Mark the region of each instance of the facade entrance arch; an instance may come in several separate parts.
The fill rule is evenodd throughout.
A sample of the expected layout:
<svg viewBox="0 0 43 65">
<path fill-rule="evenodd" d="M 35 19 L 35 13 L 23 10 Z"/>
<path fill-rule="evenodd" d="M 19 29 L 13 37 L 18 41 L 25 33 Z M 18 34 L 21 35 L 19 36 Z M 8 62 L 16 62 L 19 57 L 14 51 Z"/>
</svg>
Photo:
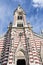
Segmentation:
<svg viewBox="0 0 43 65">
<path fill-rule="evenodd" d="M 15 61 L 16 65 L 17 65 L 21 64 L 19 65 L 23 64 L 21 65 L 26 65 L 26 54 L 25 56 L 26 52 L 24 50 L 20 49 L 17 53 L 16 51 L 15 57 Z"/>
</svg>

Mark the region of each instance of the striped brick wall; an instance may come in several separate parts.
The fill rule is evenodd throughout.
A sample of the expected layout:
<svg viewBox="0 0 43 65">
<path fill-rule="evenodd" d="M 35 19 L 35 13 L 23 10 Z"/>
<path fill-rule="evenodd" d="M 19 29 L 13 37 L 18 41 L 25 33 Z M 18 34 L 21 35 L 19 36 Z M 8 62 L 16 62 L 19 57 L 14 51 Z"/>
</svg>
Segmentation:
<svg viewBox="0 0 43 65">
<path fill-rule="evenodd" d="M 0 64 L 1 62 L 1 55 L 4 44 L 3 41 L 4 43 L 4 37 L 0 37 Z"/>
<path fill-rule="evenodd" d="M 22 32 L 22 37 L 21 37 L 21 41 L 24 46 L 25 49 L 26 51 L 26 41 L 25 41 L 26 39 L 25 39 L 25 34 L 26 34 L 27 37 L 29 37 L 28 43 L 29 43 L 29 46 L 28 49 L 30 50 L 28 51 L 29 52 L 29 61 L 30 63 L 41 64 L 41 55 L 40 55 L 40 52 L 41 52 L 41 45 L 43 45 L 43 39 L 39 37 L 36 35 L 33 34 L 33 32 L 31 32 L 31 30 L 27 29 L 27 30 L 25 30 L 25 34 L 24 34 L 24 29 L 16 29 L 14 30 L 12 29 L 12 31 L 11 31 L 11 37 L 10 37 L 10 32 L 6 34 L 6 36 L 4 37 L 4 39 L 2 38 L 0 39 L 0 54 L 2 50 L 2 55 L 1 56 L 2 56 L 2 65 L 7 64 L 9 62 L 9 64 L 12 64 L 14 62 L 14 58 L 13 57 L 14 57 L 14 54 L 15 54 L 16 50 L 18 47 L 20 41 L 20 37 L 19 34 L 20 32 Z M 12 38 L 10 39 L 10 38 Z M 15 30 L 16 30 L 16 31 Z M 15 32 L 14 32 L 15 31 Z M 4 45 L 3 45 L 4 44 Z M 15 51 L 14 51 L 15 50 Z"/>
</svg>

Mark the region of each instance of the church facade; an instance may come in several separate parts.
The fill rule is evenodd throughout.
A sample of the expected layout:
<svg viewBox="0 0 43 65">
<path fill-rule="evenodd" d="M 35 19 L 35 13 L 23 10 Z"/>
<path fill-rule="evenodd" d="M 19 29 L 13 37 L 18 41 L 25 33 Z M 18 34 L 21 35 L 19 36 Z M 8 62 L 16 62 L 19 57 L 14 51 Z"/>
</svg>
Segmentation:
<svg viewBox="0 0 43 65">
<path fill-rule="evenodd" d="M 13 23 L 10 23 L 8 29 L 8 30 L 5 35 L 4 34 L 1 38 L 0 36 L 0 64 L 3 65 L 42 65 L 43 61 L 43 52 L 42 54 L 43 50 L 43 37 L 42 36 L 35 33 L 34 33 L 30 24 L 30 23 L 27 24 L 26 18 L 26 14 L 22 8 L 23 7 L 19 6 L 18 7 L 14 12 L 14 18 Z"/>
</svg>

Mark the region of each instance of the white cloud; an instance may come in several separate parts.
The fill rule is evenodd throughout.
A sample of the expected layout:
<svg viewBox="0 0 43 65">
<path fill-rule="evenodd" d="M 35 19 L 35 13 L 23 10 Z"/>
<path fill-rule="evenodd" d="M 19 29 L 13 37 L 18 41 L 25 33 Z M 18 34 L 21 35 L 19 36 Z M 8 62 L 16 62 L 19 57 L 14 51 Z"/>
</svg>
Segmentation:
<svg viewBox="0 0 43 65">
<path fill-rule="evenodd" d="M 33 0 L 34 3 L 39 3 L 40 0 Z"/>
<path fill-rule="evenodd" d="M 34 2 L 33 6 L 36 7 L 43 7 L 43 0 L 33 0 L 33 4 Z"/>
</svg>

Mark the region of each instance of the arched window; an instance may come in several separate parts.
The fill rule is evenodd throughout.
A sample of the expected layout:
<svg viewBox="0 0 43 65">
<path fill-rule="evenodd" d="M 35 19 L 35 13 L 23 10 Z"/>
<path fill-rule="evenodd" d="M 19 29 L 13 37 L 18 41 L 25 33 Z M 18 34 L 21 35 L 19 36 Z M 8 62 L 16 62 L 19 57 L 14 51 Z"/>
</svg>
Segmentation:
<svg viewBox="0 0 43 65">
<path fill-rule="evenodd" d="M 17 27 L 23 27 L 23 24 L 17 24 Z"/>
<path fill-rule="evenodd" d="M 22 20 L 22 16 L 18 16 L 18 20 Z"/>
</svg>

